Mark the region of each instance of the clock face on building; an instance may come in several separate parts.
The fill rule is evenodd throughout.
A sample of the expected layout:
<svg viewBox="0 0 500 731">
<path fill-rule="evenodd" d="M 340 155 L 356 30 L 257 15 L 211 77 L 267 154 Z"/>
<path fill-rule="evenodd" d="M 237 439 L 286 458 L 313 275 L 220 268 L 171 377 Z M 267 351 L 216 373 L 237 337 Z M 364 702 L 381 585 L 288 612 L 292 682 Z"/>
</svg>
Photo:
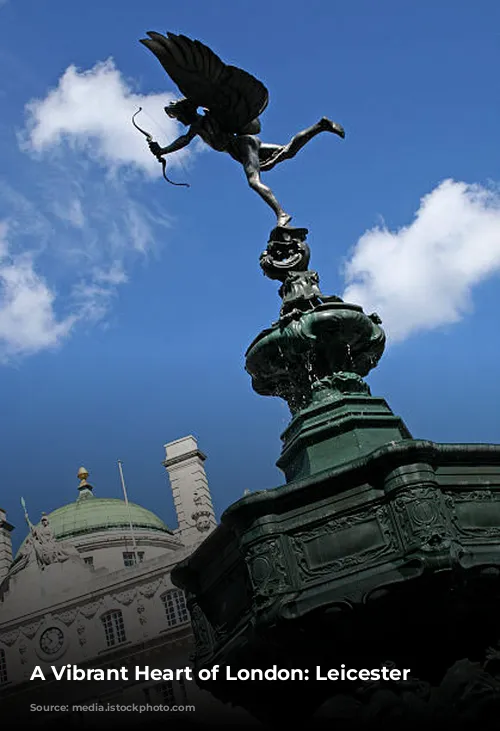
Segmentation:
<svg viewBox="0 0 500 731">
<path fill-rule="evenodd" d="M 52 655 L 58 652 L 62 647 L 64 643 L 64 635 L 61 629 L 53 627 L 45 630 L 40 637 L 39 644 L 40 644 L 40 648 L 46 655 Z"/>
</svg>

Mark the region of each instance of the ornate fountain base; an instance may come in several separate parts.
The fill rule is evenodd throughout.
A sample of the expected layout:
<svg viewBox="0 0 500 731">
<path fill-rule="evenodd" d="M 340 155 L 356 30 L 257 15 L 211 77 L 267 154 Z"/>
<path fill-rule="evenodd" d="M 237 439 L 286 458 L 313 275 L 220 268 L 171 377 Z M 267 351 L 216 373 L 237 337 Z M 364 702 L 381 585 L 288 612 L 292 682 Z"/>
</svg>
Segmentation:
<svg viewBox="0 0 500 731">
<path fill-rule="evenodd" d="M 275 229 L 260 262 L 266 276 L 281 281 L 282 304 L 279 320 L 254 339 L 245 356 L 254 391 L 286 399 L 293 418 L 282 436 L 283 448 L 277 464 L 286 476 L 286 485 L 249 494 L 225 510 L 220 525 L 191 557 L 173 570 L 172 581 L 186 592 L 196 640 L 195 670 L 221 666 L 217 679 L 199 683 L 223 701 L 242 706 L 260 720 L 278 726 L 284 724 L 340 721 L 344 729 L 383 723 L 384 728 L 417 728 L 445 720 L 485 728 L 484 709 L 493 703 L 497 717 L 500 712 L 500 651 L 486 656 L 487 648 L 499 639 L 498 610 L 500 599 L 500 445 L 450 445 L 412 439 L 408 430 L 383 399 L 373 397 L 363 378 L 379 362 L 386 340 L 377 314 L 366 315 L 361 308 L 320 292 L 318 275 L 308 269 L 309 250 L 305 240 L 306 229 Z M 406 680 L 328 679 L 328 670 L 381 668 L 389 661 L 411 674 Z M 272 669 L 302 669 L 304 680 L 233 680 L 239 669 Z"/>
<path fill-rule="evenodd" d="M 195 669 L 221 665 L 219 679 L 202 684 L 222 701 L 242 706 L 263 721 L 277 724 L 290 719 L 308 719 L 308 725 L 328 700 L 330 720 L 346 713 L 346 698 L 353 723 L 370 723 L 376 715 L 412 726 L 418 705 L 420 722 L 473 710 L 479 699 L 500 700 L 500 682 L 484 666 L 486 649 L 499 639 L 498 612 L 500 593 L 500 446 L 438 444 L 404 438 L 349 463 L 278 488 L 249 494 L 226 510 L 218 527 L 187 562 L 178 565 L 172 574 L 174 582 L 186 591 L 196 639 Z M 376 668 L 390 661 L 411 672 L 407 683 L 317 680 L 318 670 Z M 307 669 L 309 681 L 228 681 L 227 670 L 234 676 L 239 668 L 273 668 Z M 479 684 L 482 695 L 467 694 Z"/>
</svg>

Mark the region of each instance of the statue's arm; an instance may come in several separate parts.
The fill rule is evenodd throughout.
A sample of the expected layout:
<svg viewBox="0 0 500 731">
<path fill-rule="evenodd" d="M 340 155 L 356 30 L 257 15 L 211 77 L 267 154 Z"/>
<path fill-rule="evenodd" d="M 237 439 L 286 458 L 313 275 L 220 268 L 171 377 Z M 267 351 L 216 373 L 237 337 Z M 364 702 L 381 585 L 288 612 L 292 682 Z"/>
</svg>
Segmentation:
<svg viewBox="0 0 500 731">
<path fill-rule="evenodd" d="M 191 127 L 186 134 L 182 135 L 166 147 L 162 147 L 157 143 L 152 141 L 148 144 L 151 151 L 156 157 L 172 153 L 182 149 L 188 145 L 196 137 L 197 133 L 195 128 Z"/>
</svg>

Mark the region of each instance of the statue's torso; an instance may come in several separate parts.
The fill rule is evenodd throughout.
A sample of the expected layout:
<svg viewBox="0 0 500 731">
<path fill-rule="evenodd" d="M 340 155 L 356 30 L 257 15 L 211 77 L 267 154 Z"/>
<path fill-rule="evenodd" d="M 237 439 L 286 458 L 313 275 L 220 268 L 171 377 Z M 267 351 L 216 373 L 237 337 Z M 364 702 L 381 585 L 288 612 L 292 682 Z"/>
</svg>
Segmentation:
<svg viewBox="0 0 500 731">
<path fill-rule="evenodd" d="M 196 126 L 197 133 L 206 144 L 216 151 L 230 152 L 233 146 L 234 140 L 236 136 L 223 130 L 218 121 L 207 112 L 204 116 L 200 116 Z"/>
</svg>

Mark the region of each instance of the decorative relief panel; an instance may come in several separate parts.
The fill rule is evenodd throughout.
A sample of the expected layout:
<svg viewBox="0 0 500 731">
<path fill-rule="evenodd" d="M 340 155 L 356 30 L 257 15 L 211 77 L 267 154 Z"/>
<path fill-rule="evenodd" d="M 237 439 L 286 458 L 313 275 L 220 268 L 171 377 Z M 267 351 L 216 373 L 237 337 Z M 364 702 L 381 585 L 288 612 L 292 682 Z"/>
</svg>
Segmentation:
<svg viewBox="0 0 500 731">
<path fill-rule="evenodd" d="M 35 635 L 41 625 L 41 621 L 37 621 L 39 622 L 34 622 L 27 625 L 21 626 L 21 630 L 24 635 L 30 639 L 32 639 Z"/>
<path fill-rule="evenodd" d="M 296 555 L 300 577 L 305 583 L 323 576 L 342 572 L 368 563 L 372 563 L 397 550 L 397 543 L 388 509 L 384 506 L 374 507 L 370 510 L 365 510 L 357 514 L 346 515 L 331 519 L 312 528 L 296 533 L 292 536 L 292 545 Z"/>
<path fill-rule="evenodd" d="M 130 605 L 137 597 L 141 596 L 148 599 L 154 596 L 162 584 L 162 578 L 143 585 L 136 586 L 118 593 L 114 594 L 112 598 L 118 602 L 126 606 Z"/>
<path fill-rule="evenodd" d="M 285 561 L 279 538 L 262 541 L 250 547 L 245 556 L 253 588 L 253 599 L 254 609 L 263 608 L 271 603 L 275 595 L 284 590 L 289 586 Z"/>
<path fill-rule="evenodd" d="M 142 600 L 139 600 L 137 606 L 136 610 L 139 616 L 139 621 L 141 625 L 143 625 L 147 623 L 147 617 L 145 616 L 145 612 L 146 608 Z"/>
<path fill-rule="evenodd" d="M 212 636 L 212 629 L 208 620 L 198 604 L 193 602 L 190 608 L 190 614 L 192 623 L 195 642 L 195 654 L 198 660 L 199 660 L 211 654 L 213 645 Z"/>
<path fill-rule="evenodd" d="M 73 623 L 77 616 L 78 612 L 78 607 L 70 610 L 63 612 L 57 615 L 57 619 L 58 619 L 66 625 L 68 626 Z"/>
<path fill-rule="evenodd" d="M 0 642 L 1 642 L 8 646 L 12 646 L 20 636 L 20 632 L 19 628 L 14 630 L 0 635 Z"/>
<path fill-rule="evenodd" d="M 28 659 L 27 657 L 27 653 L 28 649 L 25 643 L 24 642 L 20 644 L 19 649 L 21 664 L 25 665 L 26 664 Z"/>
<path fill-rule="evenodd" d="M 428 551 L 440 550 L 450 544 L 451 537 L 450 532 L 450 525 L 445 511 L 446 500 L 443 504 L 440 491 L 432 486 L 412 489 L 398 495 L 392 503 L 405 548 L 417 544 L 420 549 Z"/>
<path fill-rule="evenodd" d="M 130 605 L 134 600 L 137 594 L 136 588 L 132 588 L 132 589 L 118 593 L 118 594 L 113 595 L 113 599 L 122 604 L 126 606 Z"/>
<path fill-rule="evenodd" d="M 459 502 L 465 501 L 466 502 L 474 502 L 491 501 L 498 497 L 498 493 L 494 493 L 488 489 L 475 489 L 477 490 L 461 491 L 456 491 L 449 493 L 454 499 L 454 501 Z"/>
<path fill-rule="evenodd" d="M 139 586 L 139 593 L 147 598 L 152 598 L 156 593 L 162 582 L 161 578 L 157 580 L 144 585 Z"/>
<path fill-rule="evenodd" d="M 200 510 L 193 513 L 191 517 L 195 522 L 196 527 L 199 532 L 205 532 L 209 530 L 212 525 L 212 515 L 210 511 L 204 510 Z"/>
<path fill-rule="evenodd" d="M 102 602 L 101 600 L 92 602 L 80 607 L 80 611 L 83 616 L 88 619 L 92 618 L 97 612 L 101 606 Z"/>
<path fill-rule="evenodd" d="M 79 621 L 76 626 L 79 644 L 82 646 L 86 644 L 85 629 L 85 625 L 80 621 Z"/>
<path fill-rule="evenodd" d="M 451 508 L 451 517 L 453 525 L 458 534 L 464 537 L 480 539 L 488 538 L 496 540 L 500 539 L 500 494 L 496 491 L 478 489 L 460 492 L 456 491 L 447 493 L 447 500 Z"/>
</svg>

